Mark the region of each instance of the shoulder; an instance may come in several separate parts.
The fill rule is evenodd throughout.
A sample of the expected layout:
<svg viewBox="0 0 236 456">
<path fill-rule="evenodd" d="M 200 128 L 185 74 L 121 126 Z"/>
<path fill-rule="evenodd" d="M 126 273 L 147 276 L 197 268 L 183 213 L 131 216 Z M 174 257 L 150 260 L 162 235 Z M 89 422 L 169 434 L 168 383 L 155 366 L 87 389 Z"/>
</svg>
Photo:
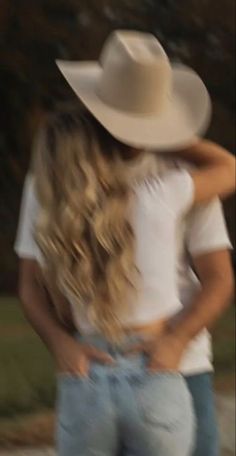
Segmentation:
<svg viewBox="0 0 236 456">
<path fill-rule="evenodd" d="M 163 169 L 170 170 L 180 170 L 178 171 L 185 170 L 190 172 L 196 169 L 194 166 L 194 165 L 184 160 L 178 159 L 179 158 L 174 159 L 173 156 L 170 158 L 169 159 L 168 156 L 164 159 L 163 160 Z"/>
</svg>

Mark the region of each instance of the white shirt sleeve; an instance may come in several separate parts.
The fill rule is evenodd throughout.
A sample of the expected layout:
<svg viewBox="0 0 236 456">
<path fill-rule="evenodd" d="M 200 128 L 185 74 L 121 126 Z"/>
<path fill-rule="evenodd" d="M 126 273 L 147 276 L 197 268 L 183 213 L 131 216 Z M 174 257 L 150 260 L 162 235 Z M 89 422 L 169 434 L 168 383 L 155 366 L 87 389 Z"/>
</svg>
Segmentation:
<svg viewBox="0 0 236 456">
<path fill-rule="evenodd" d="M 187 249 L 192 256 L 221 249 L 232 249 L 232 245 L 230 241 L 227 229 L 222 207 L 221 201 L 217 198 L 211 201 L 212 202 L 194 207 L 187 217 L 187 228 L 186 237 Z"/>
<path fill-rule="evenodd" d="M 41 254 L 34 237 L 34 228 L 39 207 L 35 192 L 34 183 L 34 179 L 32 175 L 28 174 L 25 180 L 23 191 L 20 213 L 19 222 L 15 244 L 14 249 L 17 254 L 20 258 L 37 259 L 38 261 L 41 257 Z"/>
</svg>

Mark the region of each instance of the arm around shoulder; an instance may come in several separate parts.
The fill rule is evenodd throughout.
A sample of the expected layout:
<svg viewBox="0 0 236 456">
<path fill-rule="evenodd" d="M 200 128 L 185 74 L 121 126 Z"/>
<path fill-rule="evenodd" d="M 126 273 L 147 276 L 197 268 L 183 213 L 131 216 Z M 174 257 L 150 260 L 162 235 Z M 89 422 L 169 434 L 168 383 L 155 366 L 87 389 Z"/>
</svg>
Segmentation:
<svg viewBox="0 0 236 456">
<path fill-rule="evenodd" d="M 197 170 L 192 171 L 191 174 L 194 185 L 194 203 L 196 204 L 209 201 L 211 199 L 217 196 L 223 199 L 235 192 L 235 179 L 236 165 L 235 158 L 232 154 L 222 147 L 210 141 L 199 141 L 191 147 L 178 153 L 178 156 L 197 166 Z"/>
</svg>

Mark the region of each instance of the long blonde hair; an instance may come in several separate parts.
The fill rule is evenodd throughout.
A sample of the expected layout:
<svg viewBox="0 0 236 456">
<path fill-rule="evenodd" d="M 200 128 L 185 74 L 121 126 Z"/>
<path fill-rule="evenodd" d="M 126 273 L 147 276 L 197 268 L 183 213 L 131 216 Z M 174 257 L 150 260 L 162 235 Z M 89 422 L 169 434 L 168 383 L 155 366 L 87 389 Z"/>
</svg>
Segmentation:
<svg viewBox="0 0 236 456">
<path fill-rule="evenodd" d="M 127 166 L 122 157 L 122 145 L 118 142 L 87 112 L 73 111 L 58 113 L 51 118 L 41 130 L 36 143 L 34 161 L 34 171 L 36 183 L 36 189 L 41 209 L 39 215 L 36 228 L 36 239 L 44 258 L 44 271 L 48 281 L 54 284 L 60 292 L 72 298 L 80 309 L 86 310 L 91 320 L 109 339 L 118 340 L 122 333 L 121 325 L 117 315 L 126 306 L 128 293 L 135 289 L 136 268 L 134 259 L 135 239 L 132 227 L 129 220 L 133 192 L 128 172 L 123 172 Z"/>
</svg>

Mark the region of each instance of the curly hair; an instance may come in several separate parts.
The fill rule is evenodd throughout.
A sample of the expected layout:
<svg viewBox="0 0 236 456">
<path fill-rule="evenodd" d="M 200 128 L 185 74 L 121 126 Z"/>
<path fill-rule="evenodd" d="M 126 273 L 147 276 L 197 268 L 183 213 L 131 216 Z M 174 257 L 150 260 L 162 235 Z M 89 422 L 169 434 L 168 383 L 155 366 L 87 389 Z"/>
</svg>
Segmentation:
<svg viewBox="0 0 236 456">
<path fill-rule="evenodd" d="M 61 112 L 49 118 L 39 134 L 36 142 L 34 160 L 34 171 L 37 195 L 39 200 L 40 210 L 36 226 L 35 236 L 44 259 L 44 274 L 48 281 L 54 284 L 60 292 L 74 300 L 79 309 L 86 309 L 90 321 L 110 339 L 117 340 L 122 336 L 122 328 L 118 315 L 126 308 L 128 293 L 135 292 L 135 284 L 138 273 L 135 264 L 135 238 L 130 221 L 130 214 L 133 192 L 126 162 L 122 157 L 122 150 L 125 146 L 116 141 L 88 112 L 71 110 L 67 112 Z"/>
</svg>

